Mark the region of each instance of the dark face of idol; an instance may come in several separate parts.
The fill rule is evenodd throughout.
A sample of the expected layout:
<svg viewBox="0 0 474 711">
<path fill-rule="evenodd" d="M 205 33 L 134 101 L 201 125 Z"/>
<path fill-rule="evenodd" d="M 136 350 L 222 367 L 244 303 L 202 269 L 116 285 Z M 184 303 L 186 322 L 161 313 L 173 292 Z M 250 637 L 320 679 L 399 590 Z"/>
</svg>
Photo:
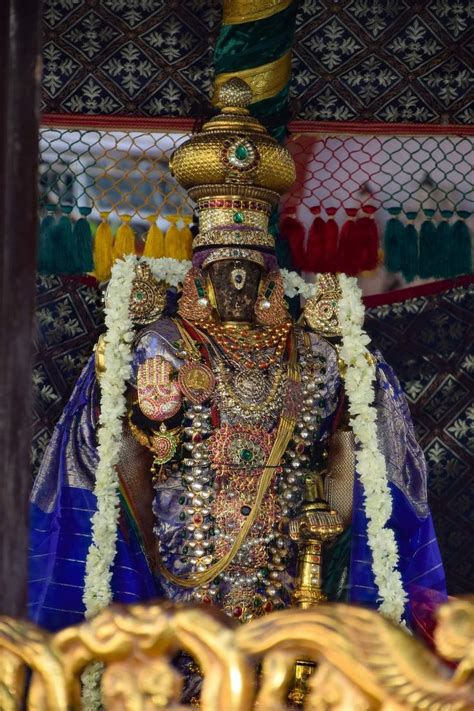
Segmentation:
<svg viewBox="0 0 474 711">
<path fill-rule="evenodd" d="M 229 259 L 211 263 L 205 270 L 206 275 L 210 278 L 214 291 L 218 313 L 222 321 L 245 321 L 250 322 L 254 320 L 254 306 L 258 296 L 259 287 L 263 272 L 261 267 L 254 262 L 242 259 L 236 260 Z"/>
</svg>

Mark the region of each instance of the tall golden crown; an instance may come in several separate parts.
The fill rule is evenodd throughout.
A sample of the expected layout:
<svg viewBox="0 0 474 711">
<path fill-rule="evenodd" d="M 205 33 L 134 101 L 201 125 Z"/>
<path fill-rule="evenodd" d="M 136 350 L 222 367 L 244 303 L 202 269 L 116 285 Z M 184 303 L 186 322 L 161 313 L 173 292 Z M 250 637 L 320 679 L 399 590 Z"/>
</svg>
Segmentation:
<svg viewBox="0 0 474 711">
<path fill-rule="evenodd" d="M 293 159 L 287 149 L 270 136 L 260 122 L 250 115 L 248 108 L 252 100 L 251 88 L 242 80 L 235 77 L 224 83 L 218 91 L 217 104 L 221 109 L 220 113 L 205 124 L 201 131 L 177 148 L 170 159 L 170 167 L 177 180 L 188 192 L 191 198 L 196 201 L 199 213 L 199 233 L 193 242 L 193 248 L 216 246 L 237 246 L 270 249 L 274 247 L 273 237 L 268 234 L 268 222 L 272 207 L 278 202 L 280 195 L 286 192 L 295 180 L 295 168 Z"/>
</svg>

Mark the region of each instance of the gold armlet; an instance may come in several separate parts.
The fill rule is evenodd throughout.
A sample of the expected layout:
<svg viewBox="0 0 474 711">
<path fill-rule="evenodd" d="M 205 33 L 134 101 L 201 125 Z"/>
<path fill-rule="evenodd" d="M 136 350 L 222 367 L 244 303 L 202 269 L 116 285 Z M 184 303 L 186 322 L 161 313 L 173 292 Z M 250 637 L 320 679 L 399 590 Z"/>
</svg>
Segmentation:
<svg viewBox="0 0 474 711">
<path fill-rule="evenodd" d="M 100 382 L 101 378 L 105 372 L 105 334 L 101 334 L 99 338 L 94 347 L 95 371 L 98 382 Z"/>
</svg>

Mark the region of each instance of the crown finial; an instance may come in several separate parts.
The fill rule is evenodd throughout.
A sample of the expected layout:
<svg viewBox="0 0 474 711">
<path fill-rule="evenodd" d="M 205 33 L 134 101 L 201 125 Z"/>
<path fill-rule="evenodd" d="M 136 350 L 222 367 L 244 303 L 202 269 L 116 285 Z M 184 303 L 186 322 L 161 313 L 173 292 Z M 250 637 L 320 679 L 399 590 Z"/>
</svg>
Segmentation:
<svg viewBox="0 0 474 711">
<path fill-rule="evenodd" d="M 216 102 L 217 106 L 222 109 L 229 107 L 247 109 L 252 102 L 252 91 L 250 87 L 245 81 L 238 77 L 232 77 L 226 81 L 217 89 Z"/>
</svg>

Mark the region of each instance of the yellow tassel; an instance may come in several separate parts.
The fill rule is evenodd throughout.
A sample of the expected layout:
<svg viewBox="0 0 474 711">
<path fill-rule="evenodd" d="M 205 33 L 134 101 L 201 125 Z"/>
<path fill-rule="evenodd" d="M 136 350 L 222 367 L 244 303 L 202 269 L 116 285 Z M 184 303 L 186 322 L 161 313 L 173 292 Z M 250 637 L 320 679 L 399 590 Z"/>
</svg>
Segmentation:
<svg viewBox="0 0 474 711">
<path fill-rule="evenodd" d="M 182 217 L 185 224 L 184 225 L 180 232 L 181 252 L 180 258 L 184 260 L 192 260 L 192 250 L 193 236 L 189 225 L 191 224 L 193 217 L 188 215 Z"/>
<path fill-rule="evenodd" d="M 162 230 L 157 226 L 156 222 L 157 216 L 149 216 L 150 227 L 147 235 L 143 253 L 143 257 L 160 258 L 165 257 L 165 245 L 164 236 Z"/>
<path fill-rule="evenodd" d="M 127 254 L 135 254 L 135 237 L 132 229 L 130 225 L 131 215 L 122 215 L 122 223 L 119 227 L 115 237 L 113 248 L 113 255 L 114 261 L 117 259 L 122 257 Z"/>
<path fill-rule="evenodd" d="M 101 212 L 102 221 L 95 232 L 94 247 L 94 272 L 96 277 L 99 282 L 105 281 L 109 279 L 111 274 L 111 269 L 113 261 L 112 252 L 113 237 L 110 225 L 107 220 L 108 212 Z"/>
<path fill-rule="evenodd" d="M 166 233 L 165 238 L 165 257 L 177 259 L 180 259 L 180 231 L 176 224 L 180 218 L 178 215 L 171 216 L 166 218 L 171 224 Z"/>
</svg>

